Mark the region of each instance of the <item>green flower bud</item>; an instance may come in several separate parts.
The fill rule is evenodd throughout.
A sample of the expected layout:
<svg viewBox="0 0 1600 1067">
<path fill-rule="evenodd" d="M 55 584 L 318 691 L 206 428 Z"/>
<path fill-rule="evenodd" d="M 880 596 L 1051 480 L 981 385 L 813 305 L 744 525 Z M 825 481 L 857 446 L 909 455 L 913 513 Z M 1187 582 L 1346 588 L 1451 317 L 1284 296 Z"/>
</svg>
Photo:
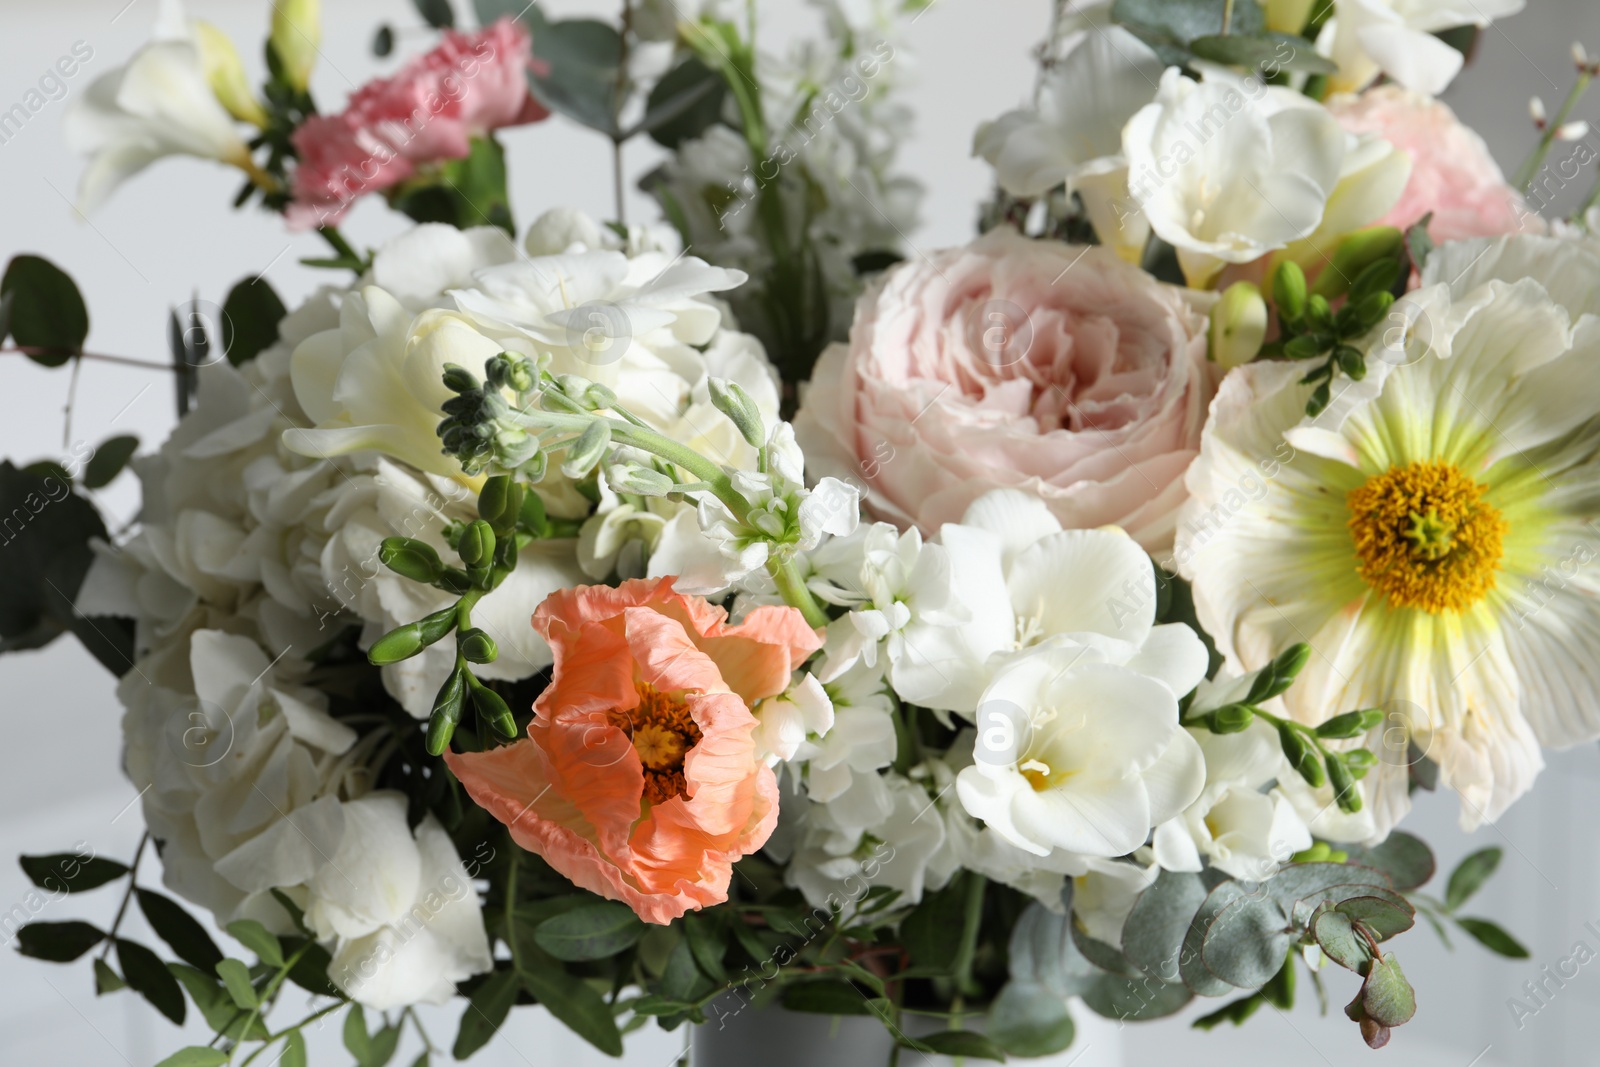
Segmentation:
<svg viewBox="0 0 1600 1067">
<path fill-rule="evenodd" d="M 505 701 L 495 691 L 483 685 L 476 678 L 471 678 L 471 694 L 474 705 L 480 717 L 503 737 L 514 740 L 518 734 L 518 729 L 514 717 Z"/>
<path fill-rule="evenodd" d="M 315 65 L 321 41 L 320 14 L 320 0 L 274 0 L 269 43 L 279 62 L 285 79 L 291 87 L 302 92 L 307 89 L 311 72 Z"/>
<path fill-rule="evenodd" d="M 581 478 L 592 472 L 612 443 L 610 424 L 602 419 L 594 419 L 567 449 L 567 459 L 561 466 L 561 471 L 566 477 L 574 479 Z"/>
<path fill-rule="evenodd" d="M 615 491 L 650 497 L 665 497 L 677 488 L 677 483 L 669 476 L 651 468 L 633 464 L 616 464 L 606 469 L 606 480 Z"/>
<path fill-rule="evenodd" d="M 497 534 L 509 532 L 515 525 L 522 501 L 523 489 L 508 475 L 497 475 L 488 479 L 480 492 L 478 502 L 479 517 L 488 522 Z"/>
<path fill-rule="evenodd" d="M 204 74 L 216 98 L 234 118 L 264 129 L 270 119 L 251 90 L 240 56 L 230 39 L 216 26 L 202 20 L 195 20 L 192 24 Z"/>
<path fill-rule="evenodd" d="M 479 389 L 480 384 L 475 376 L 461 366 L 453 364 L 446 364 L 443 374 L 443 384 L 454 393 L 463 394 Z"/>
<path fill-rule="evenodd" d="M 390 570 L 413 581 L 425 584 L 433 584 L 444 570 L 444 565 L 437 553 L 430 545 L 414 539 L 402 537 L 388 537 L 381 542 L 378 555 L 380 562 Z"/>
<path fill-rule="evenodd" d="M 1284 347 L 1284 353 L 1288 358 L 1296 360 L 1303 360 L 1315 358 L 1327 350 L 1328 346 L 1325 339 L 1315 334 L 1307 334 L 1292 339 Z"/>
<path fill-rule="evenodd" d="M 425 646 L 418 623 L 409 623 L 390 631 L 374 642 L 368 653 L 369 662 L 379 667 L 399 662 L 420 653 Z"/>
<path fill-rule="evenodd" d="M 431 755 L 438 756 L 445 751 L 460 719 L 467 688 L 467 673 L 459 667 L 448 678 L 437 694 L 430 717 L 425 742 L 427 750 Z"/>
<path fill-rule="evenodd" d="M 1243 704 L 1231 704 L 1218 709 L 1207 716 L 1212 733 L 1229 734 L 1241 732 L 1249 728 L 1254 721 L 1255 713 L 1251 706 Z"/>
<path fill-rule="evenodd" d="M 527 492 L 523 497 L 518 518 L 519 525 L 539 538 L 550 537 L 550 526 L 542 499 L 536 492 Z"/>
<path fill-rule="evenodd" d="M 713 405 L 732 421 L 746 441 L 753 447 L 760 448 L 767 439 L 762 417 L 754 401 L 738 383 L 725 378 L 709 377 L 708 388 Z"/>
<path fill-rule="evenodd" d="M 1345 294 L 1366 268 L 1382 259 L 1397 259 L 1404 248 L 1404 235 L 1400 230 L 1389 226 L 1374 226 L 1348 234 L 1335 251 L 1328 266 L 1323 270 L 1312 289 L 1313 293 L 1331 299 Z"/>
<path fill-rule="evenodd" d="M 418 621 L 419 633 L 424 645 L 430 645 L 440 640 L 453 630 L 457 622 L 457 609 L 452 606 L 431 614 Z"/>
<path fill-rule="evenodd" d="M 1379 293 L 1387 293 L 1392 297 L 1392 290 L 1399 279 L 1403 263 L 1397 258 L 1385 258 L 1371 264 L 1360 273 L 1350 287 L 1351 302 L 1359 302 Z"/>
<path fill-rule="evenodd" d="M 1267 305 L 1258 287 L 1248 281 L 1240 281 L 1228 287 L 1212 309 L 1208 341 L 1210 358 L 1225 370 L 1248 363 L 1256 357 L 1265 338 L 1268 324 Z"/>
<path fill-rule="evenodd" d="M 1365 358 L 1359 349 L 1349 345 L 1340 345 L 1335 349 L 1334 357 L 1340 370 L 1352 380 L 1358 381 L 1364 378 L 1366 373 L 1366 365 Z"/>
<path fill-rule="evenodd" d="M 1325 764 L 1329 781 L 1334 791 L 1337 804 L 1341 811 L 1352 813 L 1360 811 L 1363 805 L 1363 800 L 1352 775 L 1338 754 L 1331 753 L 1326 756 Z"/>
<path fill-rule="evenodd" d="M 435 583 L 437 587 L 445 591 L 458 596 L 468 591 L 472 586 L 471 577 L 458 568 L 446 567 Z"/>
<path fill-rule="evenodd" d="M 497 646 L 492 637 L 484 631 L 475 627 L 458 634 L 458 647 L 464 658 L 470 662 L 483 664 L 495 661 L 498 653 Z"/>
<path fill-rule="evenodd" d="M 1307 280 L 1301 267 L 1292 261 L 1284 260 L 1275 270 L 1272 285 L 1274 300 L 1280 318 L 1291 321 L 1300 319 L 1306 313 L 1307 289 Z"/>
<path fill-rule="evenodd" d="M 1326 780 L 1316 747 L 1298 730 L 1291 723 L 1279 723 L 1278 732 L 1281 748 L 1293 768 L 1314 788 L 1322 786 Z"/>
<path fill-rule="evenodd" d="M 494 532 L 489 523 L 480 519 L 472 522 L 463 530 L 458 547 L 458 553 L 464 564 L 470 569 L 485 565 L 493 559 L 496 540 Z"/>
<path fill-rule="evenodd" d="M 1310 645 L 1302 642 L 1291 646 L 1258 672 L 1250 687 L 1245 702 L 1256 704 L 1281 694 L 1287 690 L 1308 661 L 1311 651 Z"/>
</svg>

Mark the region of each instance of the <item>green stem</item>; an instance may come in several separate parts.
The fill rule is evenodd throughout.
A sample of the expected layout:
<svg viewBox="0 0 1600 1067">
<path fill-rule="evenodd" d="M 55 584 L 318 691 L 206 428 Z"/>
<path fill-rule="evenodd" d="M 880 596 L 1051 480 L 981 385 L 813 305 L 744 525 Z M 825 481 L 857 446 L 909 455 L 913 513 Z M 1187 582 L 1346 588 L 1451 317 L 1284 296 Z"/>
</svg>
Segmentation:
<svg viewBox="0 0 1600 1067">
<path fill-rule="evenodd" d="M 1561 128 L 1565 125 L 1572 111 L 1592 80 L 1592 75 L 1582 70 L 1557 115 L 1548 124 L 1538 144 L 1518 170 L 1512 184 L 1514 188 L 1526 193 L 1542 165 Z"/>
<path fill-rule="evenodd" d="M 150 835 L 147 830 L 139 841 L 128 875 L 129 883 L 125 894 L 106 937 L 100 958 L 103 962 L 108 957 L 121 923 L 136 889 L 136 883 L 139 866 Z"/>
<path fill-rule="evenodd" d="M 1221 35 L 1225 36 L 1230 34 L 1235 0 L 1225 0 L 1221 28 Z"/>
<path fill-rule="evenodd" d="M 228 1052 L 229 1062 L 240 1044 L 246 1040 L 252 1026 L 261 1015 L 261 1007 L 269 1003 L 289 973 L 304 955 L 317 942 L 309 939 L 285 961 L 259 993 L 256 1005 L 250 1010 L 240 1031 L 239 1041 Z M 270 1037 L 268 1041 L 242 1061 L 241 1067 L 248 1064 L 270 1044 Z"/>
<path fill-rule="evenodd" d="M 252 1052 L 246 1059 L 242 1061 L 241 1067 L 246 1067 L 274 1043 L 284 1038 L 291 1033 L 300 1029 L 326 1015 L 347 1006 L 348 1002 L 344 1000 L 338 1000 L 306 1017 L 293 1025 L 271 1034 L 263 1042 L 261 1047 Z"/>
<path fill-rule="evenodd" d="M 507 833 L 509 868 L 506 880 L 504 910 L 505 937 L 512 960 L 513 970 L 520 973 L 522 969 L 515 930 L 515 905 L 516 901 L 520 848 L 512 837 L 508 828 Z"/>
<path fill-rule="evenodd" d="M 784 601 L 801 612 L 808 624 L 814 628 L 821 628 L 829 625 L 829 617 L 808 589 L 793 556 L 769 556 L 767 569 Z"/>
</svg>

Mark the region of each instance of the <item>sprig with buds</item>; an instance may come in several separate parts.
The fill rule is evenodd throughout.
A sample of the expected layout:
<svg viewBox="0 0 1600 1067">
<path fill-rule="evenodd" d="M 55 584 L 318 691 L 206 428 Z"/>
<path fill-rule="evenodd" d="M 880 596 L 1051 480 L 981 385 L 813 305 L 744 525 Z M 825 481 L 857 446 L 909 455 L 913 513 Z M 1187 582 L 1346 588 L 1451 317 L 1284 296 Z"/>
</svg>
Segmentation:
<svg viewBox="0 0 1600 1067">
<path fill-rule="evenodd" d="M 1258 718 L 1274 727 L 1286 760 L 1313 789 L 1331 784 L 1338 807 L 1346 813 L 1360 812 L 1364 801 L 1356 785 L 1378 761 L 1369 749 L 1338 750 L 1326 745 L 1327 741 L 1355 739 L 1369 732 L 1383 722 L 1384 712 L 1377 708 L 1341 713 L 1313 727 L 1267 712 L 1260 705 L 1287 691 L 1309 659 L 1312 650 L 1308 644 L 1299 643 L 1290 647 L 1254 675 L 1243 698 L 1211 709 L 1189 709 L 1183 725 L 1207 729 L 1216 734 L 1238 733 L 1250 728 Z"/>
<path fill-rule="evenodd" d="M 1517 190 L 1527 193 L 1555 141 L 1575 141 L 1587 135 L 1589 128 L 1588 122 L 1570 120 L 1571 114 L 1600 69 L 1600 63 L 1592 62 L 1581 42 L 1573 42 L 1572 57 L 1577 74 L 1576 81 L 1552 121 L 1549 117 L 1543 102 L 1537 95 L 1530 100 L 1530 116 L 1540 136 L 1538 143 L 1519 168 L 1511 183 Z"/>
</svg>

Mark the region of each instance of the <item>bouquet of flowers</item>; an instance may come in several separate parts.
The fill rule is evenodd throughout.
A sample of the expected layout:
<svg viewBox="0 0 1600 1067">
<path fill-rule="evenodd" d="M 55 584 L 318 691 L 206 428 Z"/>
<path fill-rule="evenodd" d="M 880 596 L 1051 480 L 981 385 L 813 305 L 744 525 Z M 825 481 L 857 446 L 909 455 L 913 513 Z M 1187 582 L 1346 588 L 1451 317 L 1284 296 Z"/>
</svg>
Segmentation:
<svg viewBox="0 0 1600 1067">
<path fill-rule="evenodd" d="M 1527 952 L 1492 919 L 1460 914 L 1500 857 L 1482 848 L 1431 894 L 1432 852 L 1400 827 L 1416 788 L 1458 793 L 1465 828 L 1493 821 L 1535 783 L 1543 749 L 1600 737 L 1600 618 L 1592 523 L 1600 512 L 1600 400 L 1583 384 L 1600 355 L 1600 218 L 1545 223 L 1527 199 L 1557 145 L 1588 151 L 1569 113 L 1598 68 L 1577 48 L 1575 89 L 1511 182 L 1436 95 L 1456 76 L 1478 30 L 1521 0 L 1132 0 L 1057 4 L 1033 102 L 975 131 L 997 186 L 971 245 L 924 254 L 906 245 L 921 187 L 901 172 L 903 32 L 923 2 L 815 0 L 821 30 L 780 56 L 756 47 L 756 9 L 627 0 L 617 23 L 549 19 L 536 3 L 477 0 L 470 30 L 445 0 L 415 3 L 438 43 L 329 111 L 307 89 L 320 38 L 316 0 L 276 2 L 259 91 L 226 36 L 166 2 L 155 38 L 70 109 L 67 135 L 86 155 L 84 209 L 165 154 L 202 155 L 243 172 L 238 200 L 327 240 L 330 281 L 291 311 L 260 277 L 235 285 L 214 324 L 172 319 L 178 428 L 131 464 L 144 493 L 136 531 L 108 531 L 92 496 L 138 452 L 128 437 L 55 461 L 2 467 L 4 650 L 35 648 L 70 630 L 120 679 L 125 762 L 149 831 L 133 857 L 23 856 L 44 889 L 123 888 L 117 925 L 36 921 L 17 932 L 23 953 L 61 963 L 91 954 L 97 990 L 131 989 L 176 1023 L 198 1011 L 216 1035 L 164 1064 L 305 1063 L 304 1026 L 336 1011 L 359 1064 L 387 1063 L 414 1023 L 423 1064 L 440 1055 L 413 1008 L 462 998 L 456 1059 L 481 1049 L 517 1004 L 536 1003 L 602 1051 L 646 1023 L 714 1035 L 747 1009 L 876 1016 L 897 1050 L 992 1060 L 1049 1055 L 1073 1044 L 1075 1011 L 1142 1021 L 1223 997 L 1195 1026 L 1239 1023 L 1312 981 L 1375 1049 L 1416 1011 L 1393 941 L 1422 917 L 1513 958 Z M 642 182 L 666 222 L 632 226 L 549 205 L 523 230 L 512 216 L 503 132 L 558 115 L 620 145 L 651 137 L 667 156 Z M 18 255 L 0 286 L 0 339 L 45 365 L 92 365 L 83 297 L 48 259 Z M 380 249 L 357 249 L 337 227 L 354 200 L 375 194 L 415 223 Z M 142 945 L 118 930 L 132 900 L 164 945 Z M 139 878 L 153 848 L 167 893 Z M 210 914 L 228 950 L 176 898 Z"/>
</svg>

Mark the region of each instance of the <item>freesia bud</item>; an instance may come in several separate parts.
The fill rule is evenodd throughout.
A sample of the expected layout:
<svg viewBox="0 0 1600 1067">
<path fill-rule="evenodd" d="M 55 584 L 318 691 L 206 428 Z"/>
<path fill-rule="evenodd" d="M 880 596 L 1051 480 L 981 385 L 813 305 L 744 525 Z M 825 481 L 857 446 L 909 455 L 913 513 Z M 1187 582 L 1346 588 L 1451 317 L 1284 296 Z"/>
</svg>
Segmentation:
<svg viewBox="0 0 1600 1067">
<path fill-rule="evenodd" d="M 1387 226 L 1374 226 L 1352 232 L 1341 242 L 1330 263 L 1318 278 L 1313 293 L 1331 299 L 1343 295 L 1366 268 L 1382 259 L 1397 257 L 1404 247 L 1404 235 L 1398 228 Z"/>
<path fill-rule="evenodd" d="M 193 23 L 194 36 L 200 52 L 203 73 L 217 99 L 232 116 L 263 129 L 268 123 L 268 116 L 250 89 L 241 59 L 231 40 L 219 29 L 210 23 L 198 20 Z"/>
<path fill-rule="evenodd" d="M 308 88 L 310 76 L 318 55 L 321 39 L 320 16 L 320 0 L 277 0 L 273 5 L 273 14 L 269 42 L 280 63 L 284 78 L 294 88 L 303 92 Z"/>
<path fill-rule="evenodd" d="M 1252 361 L 1259 352 L 1267 331 L 1268 315 L 1266 303 L 1259 288 L 1250 282 L 1240 281 L 1226 289 L 1212 310 L 1209 340 L 1211 359 L 1226 371 Z"/>
</svg>

